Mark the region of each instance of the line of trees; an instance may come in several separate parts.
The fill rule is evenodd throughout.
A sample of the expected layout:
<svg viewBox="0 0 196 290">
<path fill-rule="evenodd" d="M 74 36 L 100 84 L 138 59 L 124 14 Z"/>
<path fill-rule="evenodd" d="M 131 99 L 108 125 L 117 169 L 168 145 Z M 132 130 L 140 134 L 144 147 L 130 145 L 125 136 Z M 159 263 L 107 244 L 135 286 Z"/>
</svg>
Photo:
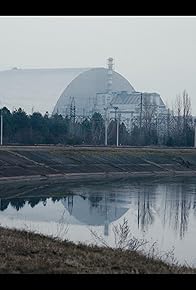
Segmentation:
<svg viewBox="0 0 196 290">
<path fill-rule="evenodd" d="M 154 145 L 177 146 L 194 146 L 194 119 L 191 113 L 191 101 L 188 94 L 185 89 L 182 94 L 177 96 L 174 104 L 171 109 L 167 108 L 167 113 L 161 115 L 158 113 L 157 106 L 150 104 L 147 101 L 143 103 L 142 110 L 142 118 L 141 127 L 138 119 L 134 122 L 132 131 L 131 132 L 130 145 Z"/>
<path fill-rule="evenodd" d="M 53 144 L 76 145 L 84 144 L 89 145 L 104 145 L 105 135 L 105 122 L 101 114 L 96 112 L 89 118 L 84 119 L 81 123 L 68 116 L 64 117 L 57 114 L 51 116 L 47 113 L 43 115 L 38 112 L 28 115 L 25 111 L 20 108 L 10 112 L 5 106 L 0 110 L 3 115 L 3 144 L 19 144 L 23 145 L 46 144 Z M 191 102 L 187 92 L 185 90 L 182 95 L 177 96 L 175 105 L 172 110 L 168 109 L 168 113 L 161 117 L 157 114 L 157 107 L 144 102 L 142 108 L 141 116 L 133 122 L 131 131 L 128 130 L 123 122 L 119 124 L 119 144 L 124 145 L 154 145 L 177 146 L 193 146 L 194 142 L 194 121 L 191 112 Z M 108 127 L 108 145 L 116 145 L 116 132 L 117 120 L 111 120 Z"/>
<path fill-rule="evenodd" d="M 20 108 L 10 112 L 5 106 L 0 110 L 3 115 L 3 144 L 22 144 L 26 145 L 43 144 L 53 144 L 76 145 L 82 144 L 97 145 L 104 145 L 105 127 L 103 117 L 98 113 L 94 113 L 91 118 L 87 118 L 82 122 L 73 122 L 73 119 L 67 116 L 63 117 L 57 114 L 51 116 L 47 113 L 44 115 L 38 112 L 28 115 L 25 111 Z M 116 143 L 116 121 L 112 121 L 109 125 L 108 132 L 108 144 L 112 145 Z M 129 135 L 124 124 L 120 124 L 120 137 L 122 141 Z"/>
</svg>

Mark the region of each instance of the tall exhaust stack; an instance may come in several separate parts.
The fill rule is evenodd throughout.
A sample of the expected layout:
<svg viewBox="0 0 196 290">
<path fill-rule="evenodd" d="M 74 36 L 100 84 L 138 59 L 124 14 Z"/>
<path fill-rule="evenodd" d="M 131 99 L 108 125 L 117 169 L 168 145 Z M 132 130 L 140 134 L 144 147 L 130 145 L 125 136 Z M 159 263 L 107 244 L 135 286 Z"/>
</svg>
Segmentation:
<svg viewBox="0 0 196 290">
<path fill-rule="evenodd" d="M 113 65 L 113 59 L 114 58 L 110 57 L 108 59 L 108 69 L 107 84 L 107 92 L 108 94 L 112 94 L 112 81 L 113 67 L 114 63 Z"/>
</svg>

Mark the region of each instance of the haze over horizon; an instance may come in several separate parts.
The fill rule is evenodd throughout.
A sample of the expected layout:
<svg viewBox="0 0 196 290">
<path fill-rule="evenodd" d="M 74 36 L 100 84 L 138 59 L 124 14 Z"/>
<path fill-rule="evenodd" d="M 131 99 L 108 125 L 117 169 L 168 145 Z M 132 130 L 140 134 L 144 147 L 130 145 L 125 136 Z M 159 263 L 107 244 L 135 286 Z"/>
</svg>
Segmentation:
<svg viewBox="0 0 196 290">
<path fill-rule="evenodd" d="M 8 17 L 0 16 L 1 51 L 0 70 L 10 69 L 14 67 L 23 68 L 66 68 L 89 67 L 106 67 L 106 60 L 111 55 L 114 59 L 115 65 L 114 69 L 125 77 L 137 91 L 148 92 L 158 92 L 169 107 L 175 101 L 176 95 L 181 94 L 185 88 L 191 98 L 192 106 L 192 113 L 196 116 L 196 84 L 194 79 L 196 74 L 196 17 L 170 16 L 165 17 L 139 16 L 132 16 L 128 17 L 122 16 L 94 16 L 89 17 L 85 16 L 67 16 L 61 17 L 57 16 L 50 17 L 42 16 L 37 17 L 25 16 Z"/>
</svg>

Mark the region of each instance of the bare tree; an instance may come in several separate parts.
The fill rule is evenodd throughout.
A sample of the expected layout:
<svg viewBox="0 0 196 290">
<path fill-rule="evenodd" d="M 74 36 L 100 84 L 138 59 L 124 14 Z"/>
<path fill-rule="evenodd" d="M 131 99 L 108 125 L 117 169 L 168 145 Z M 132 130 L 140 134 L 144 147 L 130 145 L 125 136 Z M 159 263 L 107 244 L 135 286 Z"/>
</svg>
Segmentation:
<svg viewBox="0 0 196 290">
<path fill-rule="evenodd" d="M 173 108 L 169 117 L 170 121 L 170 128 L 168 128 L 170 132 L 170 135 L 173 136 L 173 145 L 180 146 L 191 146 L 193 143 L 193 119 L 191 115 L 191 99 L 185 89 L 183 93 L 176 96 L 175 104 L 174 104 Z"/>
<path fill-rule="evenodd" d="M 192 126 L 192 122 L 191 109 L 191 101 L 189 96 L 185 89 L 183 92 L 182 98 L 183 108 L 183 133 L 185 141 L 185 145 L 187 145 L 189 136 L 188 137 L 190 127 Z"/>
<path fill-rule="evenodd" d="M 151 144 L 157 143 L 156 138 L 157 140 L 157 107 L 156 103 L 151 103 L 149 99 L 145 98 L 144 97 L 143 103 L 142 122 L 145 141 L 144 141 L 146 145 Z"/>
</svg>

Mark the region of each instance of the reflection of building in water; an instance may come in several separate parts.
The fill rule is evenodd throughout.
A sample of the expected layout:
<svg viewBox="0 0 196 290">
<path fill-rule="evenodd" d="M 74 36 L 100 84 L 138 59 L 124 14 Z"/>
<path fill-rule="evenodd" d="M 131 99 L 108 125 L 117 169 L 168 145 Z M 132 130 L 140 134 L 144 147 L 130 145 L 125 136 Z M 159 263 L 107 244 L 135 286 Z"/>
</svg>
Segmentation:
<svg viewBox="0 0 196 290">
<path fill-rule="evenodd" d="M 104 226 L 104 235 L 107 236 L 109 235 L 109 222 L 106 218 Z"/>
<path fill-rule="evenodd" d="M 70 215 L 72 215 L 73 205 L 73 195 L 69 195 L 67 199 L 68 207 L 67 206 Z"/>
<path fill-rule="evenodd" d="M 105 193 L 105 194 L 98 196 L 89 195 L 84 198 L 80 196 L 75 196 L 77 195 L 72 196 L 72 200 L 71 211 L 70 208 L 70 201 L 68 198 L 62 199 L 62 203 L 69 212 L 71 216 L 72 216 L 82 224 L 99 226 L 104 225 L 104 235 L 109 235 L 109 224 L 117 220 L 121 217 L 127 212 L 129 208 L 125 202 L 118 203 L 117 206 L 114 198 L 110 198 L 110 193 Z"/>
<path fill-rule="evenodd" d="M 106 193 L 104 197 L 105 199 L 105 216 L 104 231 L 104 235 L 108 236 L 109 234 L 109 226 L 108 213 L 108 209 L 107 202 Z M 116 212 L 115 210 L 115 214 L 116 216 Z M 116 210 L 116 205 L 115 208 Z"/>
<path fill-rule="evenodd" d="M 183 239 L 189 225 L 189 216 L 196 215 L 196 184 L 190 183 L 186 179 L 186 182 L 157 184 L 147 184 L 139 183 L 120 186 L 99 188 L 85 187 L 85 194 L 82 188 L 71 191 L 69 195 L 61 196 L 55 196 L 51 198 L 37 196 L 35 197 L 17 197 L 9 199 L 5 198 L 0 198 L 0 208 L 1 214 L 13 213 L 15 211 L 20 211 L 20 218 L 24 215 L 26 219 L 33 221 L 42 221 L 59 222 L 59 218 L 63 209 L 63 215 L 62 222 L 67 222 L 74 225 L 78 224 L 103 226 L 104 235 L 109 235 L 109 229 L 112 222 L 117 221 L 130 209 L 137 219 L 138 229 L 146 232 L 156 219 L 160 219 L 163 227 L 170 228 Z M 41 208 L 37 211 L 32 210 L 40 204 L 46 205 L 46 209 Z M 50 202 L 58 203 L 52 207 Z M 47 207 L 49 201 L 49 207 Z"/>
</svg>

